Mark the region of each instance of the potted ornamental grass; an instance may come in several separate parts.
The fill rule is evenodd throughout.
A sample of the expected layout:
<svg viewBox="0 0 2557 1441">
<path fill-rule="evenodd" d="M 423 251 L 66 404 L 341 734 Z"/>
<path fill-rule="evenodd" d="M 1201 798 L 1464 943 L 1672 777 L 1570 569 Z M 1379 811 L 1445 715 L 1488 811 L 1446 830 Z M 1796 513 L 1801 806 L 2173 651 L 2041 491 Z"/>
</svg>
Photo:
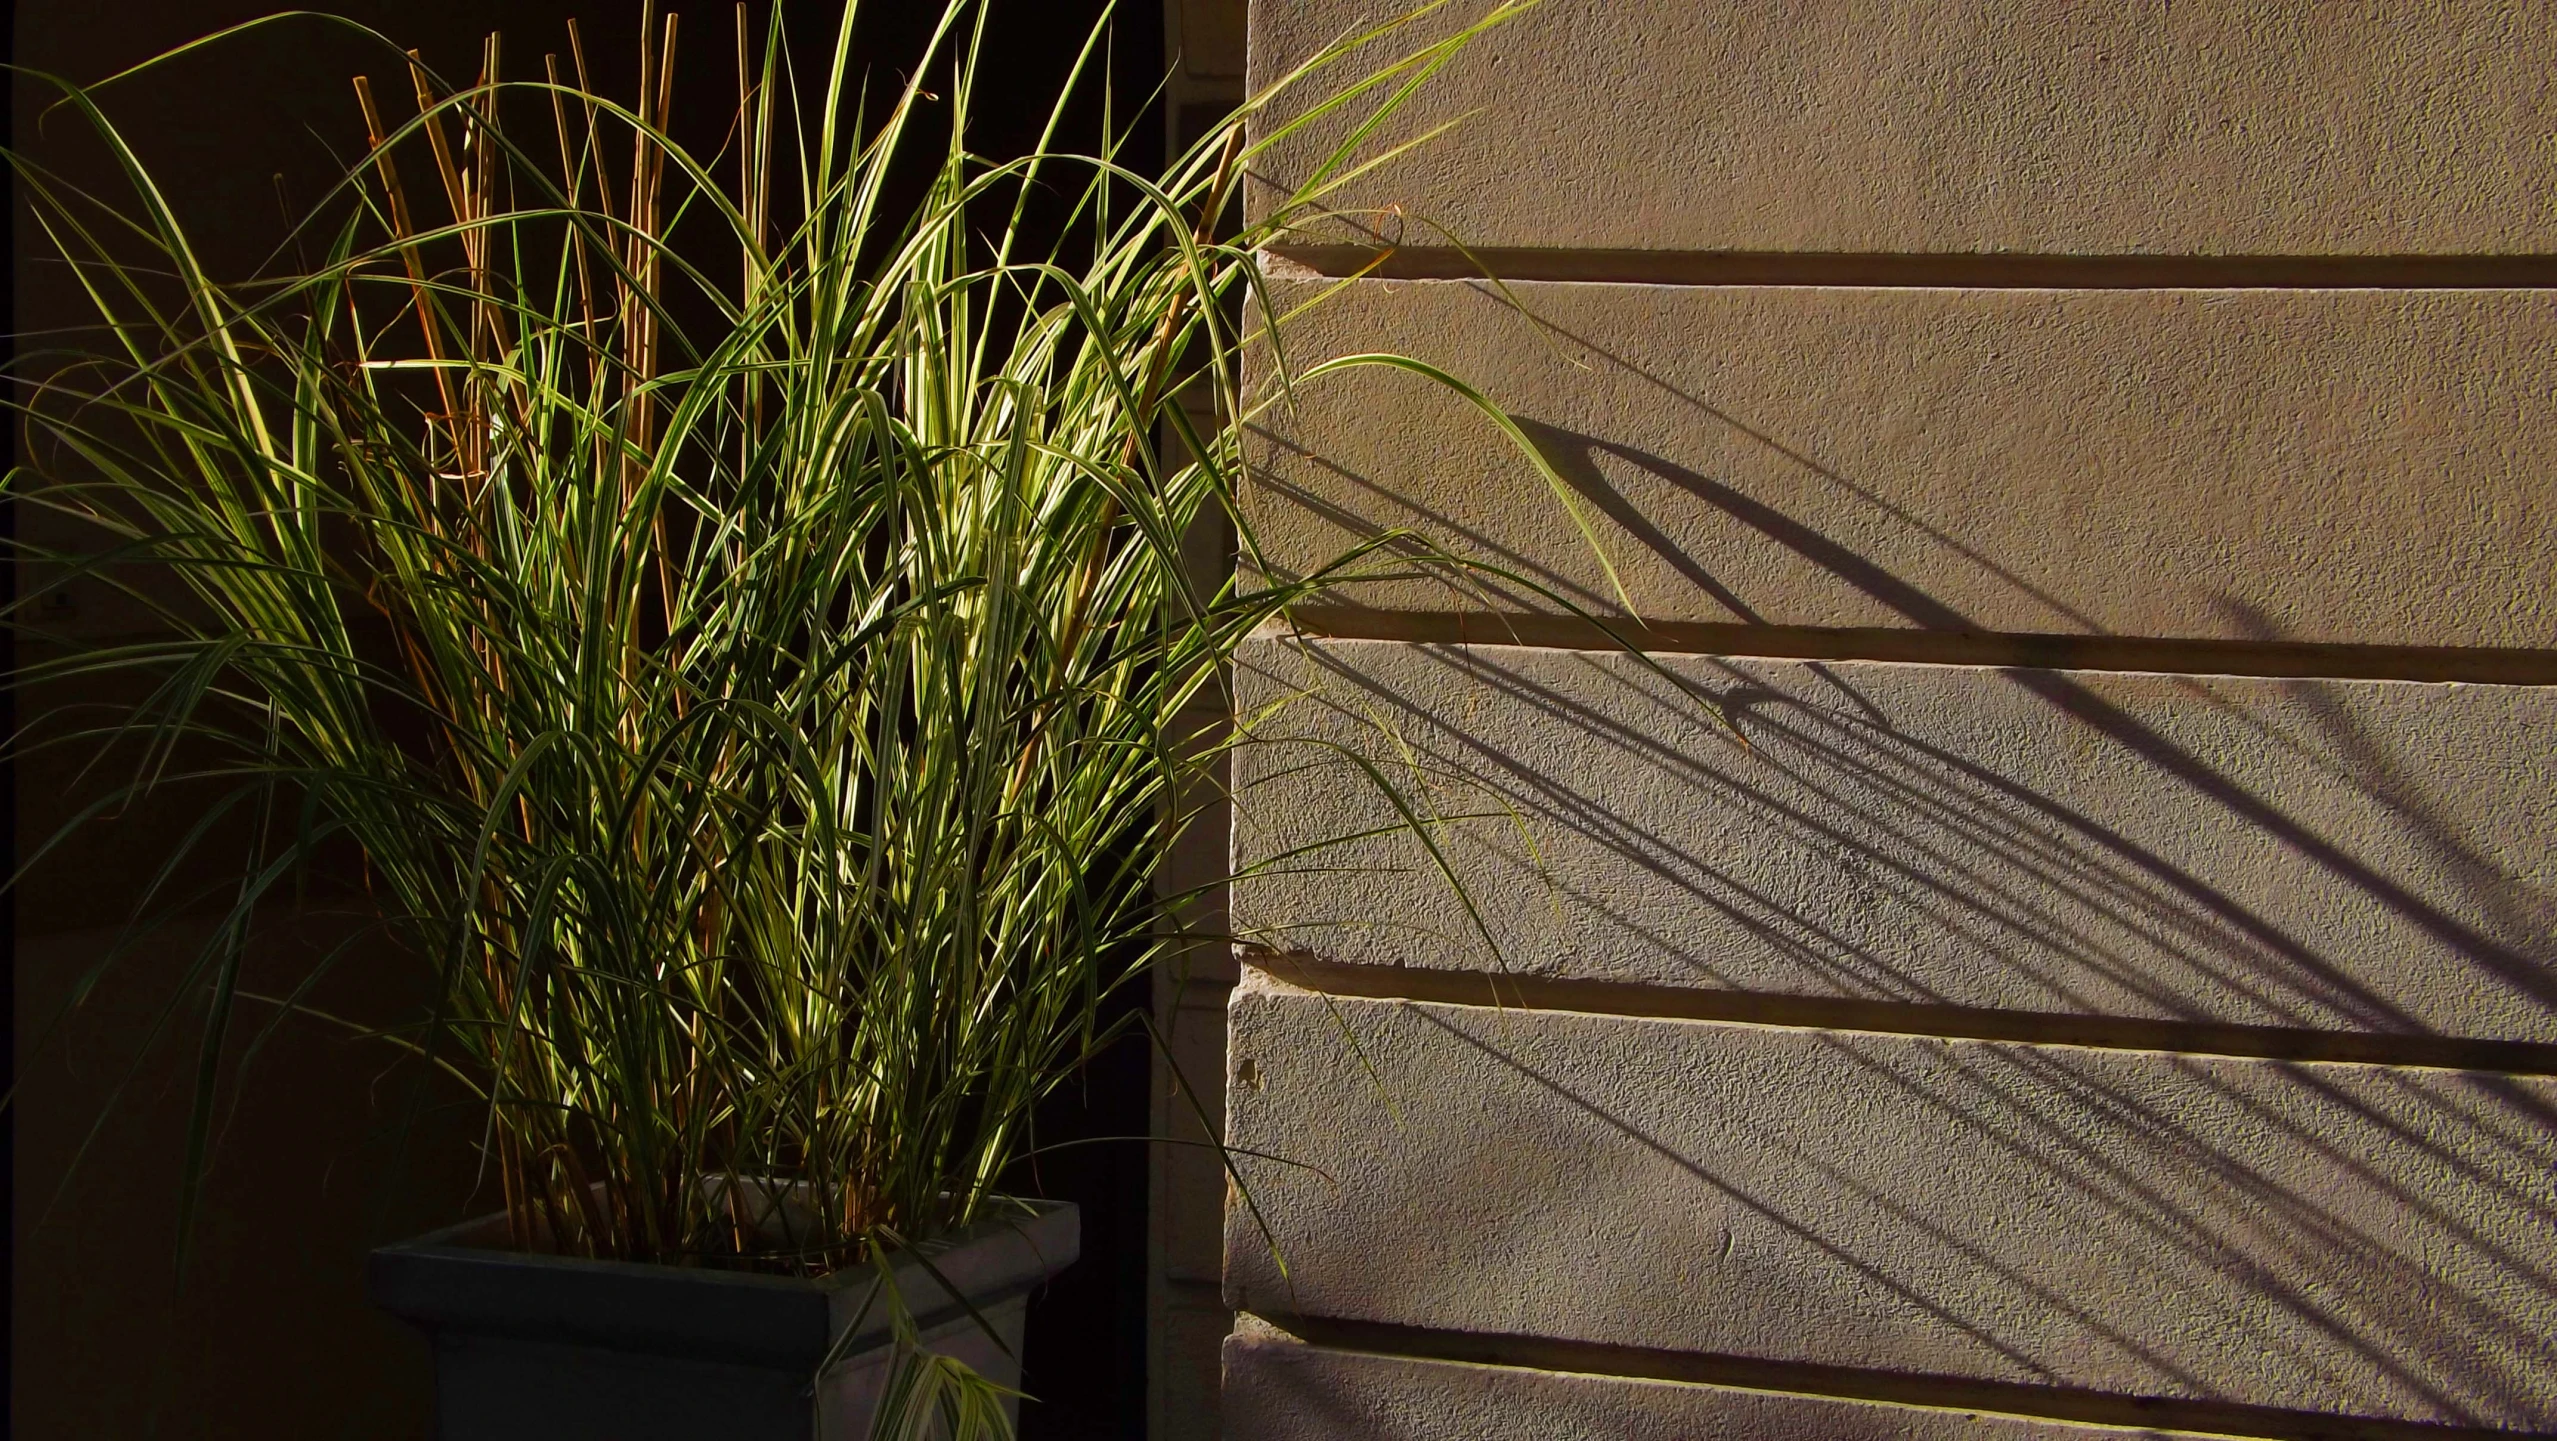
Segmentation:
<svg viewBox="0 0 2557 1441">
<path fill-rule="evenodd" d="M 239 279 L 213 275 L 94 93 L 62 82 L 54 112 L 85 121 L 123 168 L 118 194 L 85 193 L 17 158 L 36 221 L 99 325 L 77 349 L 22 358 L 25 456 L 8 496 L 77 520 L 95 546 L 39 553 L 13 623 L 36 634 L 50 585 L 111 583 L 155 614 L 157 635 L 103 649 L 42 648 L 16 678 L 136 698 L 108 710 L 41 718 L 12 745 L 128 758 L 96 815 L 171 795 L 226 821 L 178 833 L 171 862 L 236 872 L 183 986 L 200 992 L 203 1054 L 304 1014 L 308 988 L 250 997 L 237 980 L 252 918 L 316 867 L 353 857 L 380 926 L 431 986 L 431 1013 L 378 1037 L 472 1096 L 498 1210 L 373 1257 L 374 1298 L 431 1335 L 443 1436 L 787 1437 L 1007 1430 L 1027 1291 L 1076 1257 L 1073 1209 L 1007 1195 L 1036 1105 L 1115 1035 L 1106 1001 L 1179 945 L 1151 871 L 1208 791 L 1222 739 L 1181 729 L 1241 640 L 1386 554 L 1369 546 L 1312 575 L 1201 577 L 1182 541 L 1240 516 L 1241 434 L 1255 407 L 1350 365 L 1420 366 L 1386 355 L 1254 367 L 1282 384 L 1241 394 L 1242 355 L 1284 334 L 1259 283 L 1255 253 L 1374 156 L 1353 157 L 1378 121 L 1505 6 L 1452 39 L 1400 48 L 1397 24 L 1347 37 L 1151 175 L 1119 163 L 1129 106 L 1089 152 L 983 159 L 968 148 L 986 9 L 951 0 L 926 49 L 888 78 L 856 74 L 849 5 L 822 73 L 791 68 L 780 18 L 736 24 L 737 110 L 717 151 L 689 150 L 674 133 L 675 20 L 647 21 L 639 86 L 605 84 L 576 43 L 525 63 L 493 38 L 467 84 L 420 66 L 397 97 L 357 82 L 358 159 L 300 222 L 295 266 Z M 1234 229 L 1234 196 L 1259 151 L 1303 125 L 1344 123 L 1352 141 L 1252 226 Z M 1097 29 L 1055 113 L 1103 86 Z M 1288 90 L 1292 120 L 1247 139 L 1244 125 Z M 200 1176 L 213 1106 L 199 1094 L 188 1174 Z"/>
</svg>

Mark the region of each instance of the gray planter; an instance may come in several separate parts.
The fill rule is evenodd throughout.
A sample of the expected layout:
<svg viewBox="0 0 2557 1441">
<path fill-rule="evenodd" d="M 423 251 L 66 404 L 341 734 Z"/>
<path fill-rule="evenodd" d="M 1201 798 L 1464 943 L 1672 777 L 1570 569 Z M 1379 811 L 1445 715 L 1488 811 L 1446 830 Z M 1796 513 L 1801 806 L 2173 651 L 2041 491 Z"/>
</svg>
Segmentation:
<svg viewBox="0 0 2557 1441">
<path fill-rule="evenodd" d="M 585 1260 L 504 1250 L 502 1220 L 491 1217 L 374 1251 L 367 1291 L 376 1305 L 425 1331 L 434 1351 L 436 1437 L 448 1441 L 852 1441 L 864 1435 L 891 1354 L 884 1300 L 874 1301 L 839 1350 L 836 1341 L 870 1300 L 876 1273 L 860 1267 L 815 1280 L 711 1269 Z M 1069 1203 L 1029 1202 L 1026 1209 L 922 1248 L 932 1269 L 911 1255 L 898 1258 L 895 1280 L 930 1349 L 956 1357 L 999 1384 L 1017 1386 L 1025 1306 L 1030 1290 L 1079 1256 L 1078 1209 Z M 935 1270 L 991 1325 L 994 1337 L 934 1277 Z M 831 1351 L 838 1357 L 819 1385 L 815 1370 Z"/>
</svg>

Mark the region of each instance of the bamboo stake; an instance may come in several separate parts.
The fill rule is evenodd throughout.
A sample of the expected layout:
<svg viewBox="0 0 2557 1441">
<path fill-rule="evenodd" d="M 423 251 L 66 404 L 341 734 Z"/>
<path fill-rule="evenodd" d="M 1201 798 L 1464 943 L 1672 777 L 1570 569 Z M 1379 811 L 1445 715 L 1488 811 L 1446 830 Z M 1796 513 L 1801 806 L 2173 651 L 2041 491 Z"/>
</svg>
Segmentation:
<svg viewBox="0 0 2557 1441">
<path fill-rule="evenodd" d="M 739 175 L 738 210 L 748 232 L 747 242 L 740 247 L 740 279 L 739 308 L 741 315 L 752 311 L 758 286 L 758 246 L 753 227 L 754 158 L 753 131 L 754 88 L 750 73 L 751 29 L 747 3 L 742 0 L 735 6 L 736 74 L 739 101 L 736 129 Z M 762 390 L 750 368 L 738 376 L 741 412 L 749 418 L 739 429 L 737 445 L 739 471 L 744 472 L 760 426 L 754 422 Z"/>
<path fill-rule="evenodd" d="M 496 236 L 484 225 L 497 214 L 495 195 L 498 157 L 497 106 L 501 85 L 501 35 L 493 31 L 486 37 L 479 103 L 474 108 L 474 131 L 478 145 L 474 220 L 484 223 L 475 233 L 473 291 L 487 298 L 480 303 L 480 319 L 494 358 L 506 348 L 501 307 L 494 302 L 494 277 L 489 262 Z"/>
<path fill-rule="evenodd" d="M 413 299 L 430 363 L 443 360 L 438 330 L 433 324 L 423 259 L 411 240 L 416 232 L 367 76 L 358 74 L 353 81 L 365 123 L 377 171 L 386 192 L 392 226 L 410 281 Z M 433 368 L 448 434 L 456 412 L 448 372 L 438 362 Z"/>
<path fill-rule="evenodd" d="M 648 123 L 655 78 L 654 60 L 655 0 L 643 0 L 641 27 L 639 97 L 635 109 L 642 122 L 635 130 L 623 270 L 629 279 L 622 325 L 626 385 L 633 388 L 629 405 L 631 445 L 644 455 L 650 438 L 650 397 L 642 388 L 650 375 L 646 346 L 649 282 L 647 256 L 650 234 L 648 197 L 650 135 Z M 626 474 L 624 508 L 636 502 L 637 472 Z"/>
<path fill-rule="evenodd" d="M 600 115 L 582 44 L 582 37 L 576 20 L 571 18 L 566 23 L 577 86 L 586 110 L 586 147 L 598 189 L 598 206 L 603 213 L 614 213 L 614 203 L 609 183 L 610 175 L 601 152 Z"/>
<path fill-rule="evenodd" d="M 567 22 L 573 64 L 586 115 L 585 149 L 598 191 L 596 213 L 609 217 L 617 213 L 610 185 L 610 168 L 603 151 L 599 110 L 582 43 L 582 36 L 575 18 Z M 596 414 L 602 415 L 606 397 L 600 376 L 605 355 L 603 334 L 595 326 L 595 316 L 589 312 L 588 354 L 598 376 L 594 405 Z M 611 435 L 599 428 L 594 437 L 597 474 L 614 473 Z M 628 284 L 625 271 L 617 266 L 614 278 L 615 291 L 613 312 L 617 322 L 628 313 Z M 621 253 L 617 239 L 609 253 Z"/>
<path fill-rule="evenodd" d="M 420 113 L 456 225 L 467 227 L 472 216 L 468 187 L 443 128 L 441 111 L 419 51 L 408 51 L 412 83 Z M 471 388 L 466 383 L 458 409 L 447 427 L 455 449 L 453 464 L 461 476 L 477 472 L 478 432 Z M 466 229 L 463 236 L 466 265 L 476 270 L 478 261 L 472 249 L 470 232 Z M 476 331 L 476 301 L 472 329 Z"/>
<path fill-rule="evenodd" d="M 457 220 L 466 215 L 469 208 L 463 182 L 442 125 L 441 114 L 429 74 L 423 65 L 420 51 L 410 50 L 408 55 L 414 92 L 451 210 Z"/>
<path fill-rule="evenodd" d="M 649 242 L 644 294 L 657 299 L 662 281 L 662 236 L 657 234 L 663 218 L 660 209 L 666 147 L 652 144 L 648 194 L 648 221 L 645 237 Z M 661 610 L 670 639 L 677 623 L 673 559 L 669 552 L 669 533 L 666 513 L 661 507 L 651 518 Z M 676 55 L 678 15 L 670 13 L 665 17 L 662 59 L 658 67 L 654 125 L 662 135 L 670 130 L 673 78 Z M 645 360 L 640 372 L 643 377 L 654 380 L 659 360 L 660 320 L 653 304 L 644 318 Z M 678 714 L 685 708 L 681 691 L 676 692 Z"/>
</svg>

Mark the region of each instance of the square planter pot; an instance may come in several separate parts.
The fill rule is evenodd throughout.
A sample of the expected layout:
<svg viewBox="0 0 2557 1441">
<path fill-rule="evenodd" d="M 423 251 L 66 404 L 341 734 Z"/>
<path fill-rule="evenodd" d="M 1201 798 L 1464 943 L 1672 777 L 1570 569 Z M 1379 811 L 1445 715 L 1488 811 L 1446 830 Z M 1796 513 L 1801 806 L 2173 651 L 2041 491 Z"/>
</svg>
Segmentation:
<svg viewBox="0 0 2557 1441">
<path fill-rule="evenodd" d="M 368 1293 L 376 1305 L 425 1331 L 433 1349 L 436 1437 L 449 1441 L 849 1441 L 864 1437 L 891 1357 L 891 1330 L 874 1271 L 862 1266 L 812 1280 L 707 1268 L 589 1260 L 505 1250 L 503 1218 L 489 1217 L 377 1250 L 369 1258 Z M 1071 1264 L 1079 1255 L 1079 1217 L 1070 1203 L 1023 1202 L 1018 1209 L 921 1248 L 932 1269 L 910 1253 L 896 1258 L 895 1281 L 930 1350 L 960 1359 L 997 1384 L 1017 1386 L 1026 1302 L 1031 1289 Z M 831 1351 L 838 1358 L 818 1385 L 815 1370 Z M 967 1300 L 951 1296 L 934 1271 Z"/>
</svg>

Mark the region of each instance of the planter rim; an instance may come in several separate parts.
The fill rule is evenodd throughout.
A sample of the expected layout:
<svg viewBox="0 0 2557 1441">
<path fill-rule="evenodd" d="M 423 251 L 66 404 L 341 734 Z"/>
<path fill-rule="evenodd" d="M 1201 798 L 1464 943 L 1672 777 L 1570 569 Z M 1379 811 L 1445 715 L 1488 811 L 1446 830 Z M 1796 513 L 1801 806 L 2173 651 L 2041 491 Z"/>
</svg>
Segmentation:
<svg viewBox="0 0 2557 1441">
<path fill-rule="evenodd" d="M 485 1336 L 682 1357 L 812 1373 L 832 1348 L 845 1358 L 886 1343 L 891 1333 L 884 1296 L 874 1298 L 875 1271 L 853 1266 L 817 1278 L 508 1251 L 461 1242 L 495 1218 L 483 1217 L 374 1250 L 368 1261 L 367 1292 L 375 1305 L 439 1338 Z M 1073 1262 L 1079 1256 L 1079 1216 L 1073 1203 L 997 1198 L 1021 1211 L 982 1219 L 964 1230 L 895 1254 L 892 1269 L 897 1287 L 918 1326 L 926 1330 L 1023 1293 Z M 838 1348 L 837 1337 L 849 1326 L 853 1334 Z"/>
</svg>

